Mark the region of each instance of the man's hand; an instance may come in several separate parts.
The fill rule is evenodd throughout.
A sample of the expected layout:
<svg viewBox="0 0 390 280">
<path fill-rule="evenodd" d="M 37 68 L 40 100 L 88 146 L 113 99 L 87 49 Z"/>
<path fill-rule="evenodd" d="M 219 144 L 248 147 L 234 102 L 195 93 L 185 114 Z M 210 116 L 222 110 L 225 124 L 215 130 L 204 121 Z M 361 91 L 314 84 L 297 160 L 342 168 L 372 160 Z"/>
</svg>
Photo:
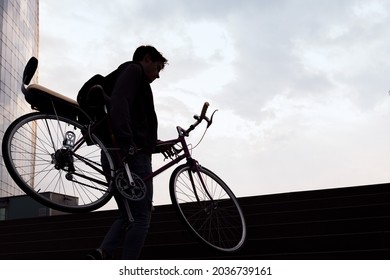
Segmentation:
<svg viewBox="0 0 390 280">
<path fill-rule="evenodd" d="M 176 153 L 175 152 L 173 148 L 172 144 L 166 144 L 162 141 L 158 140 L 156 145 L 155 152 L 156 153 L 162 153 L 166 159 L 174 157 Z"/>
<path fill-rule="evenodd" d="M 120 154 L 123 161 L 125 162 L 129 161 L 131 157 L 137 153 L 137 149 L 134 143 L 133 143 L 129 145 L 130 146 L 120 148 Z"/>
</svg>

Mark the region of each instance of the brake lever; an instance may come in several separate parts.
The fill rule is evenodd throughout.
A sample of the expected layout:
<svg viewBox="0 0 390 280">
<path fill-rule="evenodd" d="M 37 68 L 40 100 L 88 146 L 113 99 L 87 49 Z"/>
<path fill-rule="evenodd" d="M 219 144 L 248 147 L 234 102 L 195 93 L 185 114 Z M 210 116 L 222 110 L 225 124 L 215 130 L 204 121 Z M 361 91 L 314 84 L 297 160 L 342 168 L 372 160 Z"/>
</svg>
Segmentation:
<svg viewBox="0 0 390 280">
<path fill-rule="evenodd" d="M 219 110 L 217 108 L 212 114 L 209 120 L 208 117 L 206 120 L 208 124 L 207 127 L 208 129 L 210 127 L 213 121 L 214 114 Z"/>
</svg>

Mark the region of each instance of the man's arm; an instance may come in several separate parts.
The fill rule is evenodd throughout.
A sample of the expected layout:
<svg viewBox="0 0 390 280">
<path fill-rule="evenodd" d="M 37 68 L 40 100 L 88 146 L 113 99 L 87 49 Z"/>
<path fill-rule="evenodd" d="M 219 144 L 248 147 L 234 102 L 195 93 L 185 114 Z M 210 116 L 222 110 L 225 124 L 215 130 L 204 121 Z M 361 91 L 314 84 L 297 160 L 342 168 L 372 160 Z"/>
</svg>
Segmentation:
<svg viewBox="0 0 390 280">
<path fill-rule="evenodd" d="M 131 126 L 131 115 L 130 113 L 134 105 L 134 101 L 137 93 L 140 91 L 143 75 L 141 66 L 136 64 L 131 64 L 123 70 L 119 75 L 115 84 L 111 97 L 111 104 L 110 108 L 111 120 L 113 131 L 121 150 L 127 151 L 132 145 L 135 149 L 134 145 L 133 132 Z"/>
</svg>

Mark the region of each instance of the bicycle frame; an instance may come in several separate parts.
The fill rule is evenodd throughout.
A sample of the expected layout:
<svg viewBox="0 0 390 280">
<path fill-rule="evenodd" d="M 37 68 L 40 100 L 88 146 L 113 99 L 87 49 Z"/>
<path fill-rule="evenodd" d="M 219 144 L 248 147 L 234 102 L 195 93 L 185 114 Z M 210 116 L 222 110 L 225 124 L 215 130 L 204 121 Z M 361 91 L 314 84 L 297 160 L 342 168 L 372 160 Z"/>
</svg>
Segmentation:
<svg viewBox="0 0 390 280">
<path fill-rule="evenodd" d="M 197 127 L 202 121 L 204 119 L 208 122 L 208 126 L 213 122 L 204 116 L 206 110 L 204 109 L 201 116 L 202 117 L 194 116 L 197 121 L 186 130 L 177 125 L 178 138 L 159 142 L 157 146 L 165 146 L 172 147 L 174 154 L 166 157 L 172 160 L 151 173 L 142 179 L 145 182 L 152 179 L 183 160 L 186 159 L 194 170 L 192 171 L 199 173 L 196 160 L 192 158 L 191 153 L 188 147 L 185 137 L 189 136 L 189 133 Z M 99 173 L 104 173 L 89 162 L 87 158 L 80 158 L 74 153 L 83 143 L 88 142 L 88 136 L 92 133 L 103 123 L 104 119 L 102 119 L 86 126 L 86 132 L 84 137 L 74 144 L 72 149 L 73 153 L 72 154 Z M 119 155 L 115 139 L 113 139 L 113 146 L 114 153 L 110 153 L 117 159 L 117 162 L 123 162 Z M 199 176 L 202 185 L 205 192 L 210 198 L 212 202 L 212 196 L 208 192 L 203 179 Z M 87 178 L 101 185 L 107 186 L 109 183 L 105 181 L 98 181 L 92 178 Z M 127 163 L 122 164 L 129 171 L 127 172 L 129 181 L 132 182 L 131 174 Z M 68 179 L 72 180 L 71 176 L 75 175 L 86 178 L 86 175 L 73 173 Z M 109 174 L 102 174 L 111 180 L 116 179 Z M 181 149 L 174 148 L 178 143 L 181 147 Z M 114 173 L 120 167 L 115 167 Z M 194 184 L 192 175 L 190 177 L 193 184 Z M 109 125 L 109 130 L 111 130 L 111 126 Z M 196 192 L 194 188 L 194 192 L 197 197 Z M 109 119 L 110 116 L 105 117 Z M 108 124 L 110 124 L 109 120 Z"/>
</svg>

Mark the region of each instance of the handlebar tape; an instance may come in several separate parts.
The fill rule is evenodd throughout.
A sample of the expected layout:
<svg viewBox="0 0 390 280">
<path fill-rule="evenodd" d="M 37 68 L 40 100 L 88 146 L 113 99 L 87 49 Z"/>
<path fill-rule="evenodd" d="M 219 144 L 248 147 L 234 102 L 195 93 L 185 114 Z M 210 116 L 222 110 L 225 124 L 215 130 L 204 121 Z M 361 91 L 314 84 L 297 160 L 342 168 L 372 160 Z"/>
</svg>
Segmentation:
<svg viewBox="0 0 390 280">
<path fill-rule="evenodd" d="M 207 108 L 208 110 L 209 103 L 207 102 L 205 102 L 202 109 L 201 113 L 200 118 L 204 118 L 206 114 Z"/>
</svg>

